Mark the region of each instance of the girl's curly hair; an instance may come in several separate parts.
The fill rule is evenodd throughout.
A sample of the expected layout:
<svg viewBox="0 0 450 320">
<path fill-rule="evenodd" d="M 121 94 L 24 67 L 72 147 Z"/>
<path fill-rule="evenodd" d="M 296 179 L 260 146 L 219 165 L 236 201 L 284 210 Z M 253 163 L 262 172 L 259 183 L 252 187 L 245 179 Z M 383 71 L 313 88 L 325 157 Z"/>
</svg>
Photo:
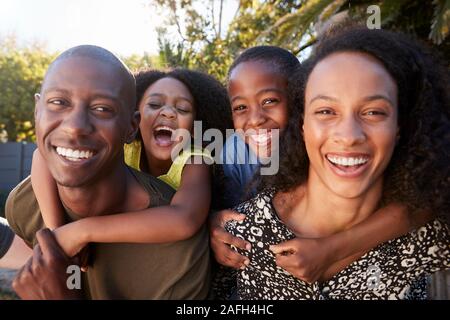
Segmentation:
<svg viewBox="0 0 450 320">
<path fill-rule="evenodd" d="M 291 115 L 288 126 L 280 142 L 280 168 L 277 175 L 262 177 L 259 189 L 270 187 L 283 191 L 290 190 L 306 181 L 308 174 L 309 161 L 301 131 L 303 120 L 305 89 L 309 75 L 319 62 L 333 53 L 345 51 L 362 52 L 371 55 L 380 61 L 396 82 L 398 89 L 398 121 L 400 137 L 390 162 L 384 174 L 383 203 L 397 201 L 406 204 L 412 209 L 426 209 L 438 215 L 444 215 L 449 223 L 450 203 L 450 156 L 450 115 L 449 74 L 441 60 L 428 48 L 402 34 L 383 30 L 372 30 L 359 26 L 351 26 L 327 34 L 320 40 L 312 55 L 294 74 L 289 84 L 290 101 L 289 106 Z"/>
</svg>

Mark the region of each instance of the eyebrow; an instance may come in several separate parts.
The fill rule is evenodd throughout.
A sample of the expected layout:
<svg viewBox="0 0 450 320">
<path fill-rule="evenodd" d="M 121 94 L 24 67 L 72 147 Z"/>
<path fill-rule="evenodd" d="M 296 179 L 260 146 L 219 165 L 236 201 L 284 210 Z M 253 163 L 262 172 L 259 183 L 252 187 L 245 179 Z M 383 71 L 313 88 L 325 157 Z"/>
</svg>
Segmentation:
<svg viewBox="0 0 450 320">
<path fill-rule="evenodd" d="M 260 89 L 262 90 L 258 91 L 256 95 L 258 96 L 258 95 L 269 92 L 275 92 L 280 94 L 284 94 L 284 91 L 277 88 L 266 88 L 264 89 Z M 231 99 L 231 103 L 232 103 L 236 100 L 241 99 L 245 99 L 241 96 L 236 96 Z"/>
<path fill-rule="evenodd" d="M 55 87 L 52 87 L 45 89 L 46 90 L 42 93 L 46 94 L 50 92 L 56 92 L 64 94 L 70 96 L 72 95 L 70 91 L 62 88 Z M 121 99 L 120 98 L 116 96 L 112 96 L 100 93 L 94 93 L 95 98 L 99 98 L 113 101 L 121 103 Z"/>
<path fill-rule="evenodd" d="M 375 94 L 364 98 L 363 101 L 368 102 L 374 101 L 377 100 L 383 100 L 387 102 L 392 106 L 394 105 L 392 101 L 387 97 L 383 95 L 379 94 Z M 316 100 L 325 100 L 333 102 L 337 102 L 340 101 L 336 98 L 325 95 L 318 95 L 316 96 L 310 100 L 309 104 L 313 103 Z"/>
<path fill-rule="evenodd" d="M 166 97 L 166 95 L 159 93 L 153 93 L 149 95 L 147 96 L 149 97 Z M 193 100 L 192 102 L 189 98 L 182 96 L 177 96 L 177 99 L 181 99 L 186 101 L 190 103 L 191 104 L 193 104 Z"/>
</svg>

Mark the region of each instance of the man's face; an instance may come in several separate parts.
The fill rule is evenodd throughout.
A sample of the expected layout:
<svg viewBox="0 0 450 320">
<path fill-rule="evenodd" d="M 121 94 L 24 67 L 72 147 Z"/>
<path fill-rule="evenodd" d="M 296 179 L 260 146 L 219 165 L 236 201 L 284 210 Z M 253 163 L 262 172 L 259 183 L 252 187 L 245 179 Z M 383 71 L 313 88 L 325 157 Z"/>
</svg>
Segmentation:
<svg viewBox="0 0 450 320">
<path fill-rule="evenodd" d="M 70 57 L 57 62 L 48 73 L 43 84 L 41 95 L 36 95 L 36 107 L 35 111 L 37 144 L 40 151 L 46 162 L 53 177 L 59 185 L 69 187 L 82 187 L 94 183 L 115 169 L 123 160 L 123 145 L 133 134 L 137 127 L 137 123 L 131 113 L 130 87 L 125 76 L 118 68 L 106 63 L 87 57 Z"/>
</svg>

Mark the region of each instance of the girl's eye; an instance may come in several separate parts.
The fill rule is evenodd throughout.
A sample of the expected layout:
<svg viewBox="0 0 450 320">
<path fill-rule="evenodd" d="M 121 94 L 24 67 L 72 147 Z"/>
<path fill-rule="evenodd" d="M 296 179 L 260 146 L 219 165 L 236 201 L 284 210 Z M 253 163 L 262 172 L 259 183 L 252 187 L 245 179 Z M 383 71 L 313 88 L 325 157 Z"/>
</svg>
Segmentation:
<svg viewBox="0 0 450 320">
<path fill-rule="evenodd" d="M 329 109 L 322 109 L 317 111 L 316 110 L 315 114 L 322 115 L 332 115 L 336 113 L 333 110 Z"/>
<path fill-rule="evenodd" d="M 182 113 L 183 114 L 189 113 L 190 111 L 188 108 L 184 107 L 177 107 L 178 112 Z"/>
<path fill-rule="evenodd" d="M 244 105 L 240 105 L 233 107 L 233 111 L 236 112 L 242 111 L 246 109 L 246 106 Z"/>
<path fill-rule="evenodd" d="M 163 104 L 152 102 L 151 101 L 148 105 L 150 108 L 155 109 L 159 109 L 162 105 Z"/>
</svg>

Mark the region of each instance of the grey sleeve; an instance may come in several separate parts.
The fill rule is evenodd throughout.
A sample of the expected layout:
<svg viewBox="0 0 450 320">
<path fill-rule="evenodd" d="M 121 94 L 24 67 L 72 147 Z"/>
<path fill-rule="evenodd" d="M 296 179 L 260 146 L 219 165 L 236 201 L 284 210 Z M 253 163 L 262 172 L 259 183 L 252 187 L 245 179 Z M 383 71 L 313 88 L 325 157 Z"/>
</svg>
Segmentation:
<svg viewBox="0 0 450 320">
<path fill-rule="evenodd" d="M 6 219 L 0 217 L 0 258 L 2 258 L 8 251 L 11 246 L 12 243 L 15 235 L 11 228 L 9 226 Z"/>
</svg>

